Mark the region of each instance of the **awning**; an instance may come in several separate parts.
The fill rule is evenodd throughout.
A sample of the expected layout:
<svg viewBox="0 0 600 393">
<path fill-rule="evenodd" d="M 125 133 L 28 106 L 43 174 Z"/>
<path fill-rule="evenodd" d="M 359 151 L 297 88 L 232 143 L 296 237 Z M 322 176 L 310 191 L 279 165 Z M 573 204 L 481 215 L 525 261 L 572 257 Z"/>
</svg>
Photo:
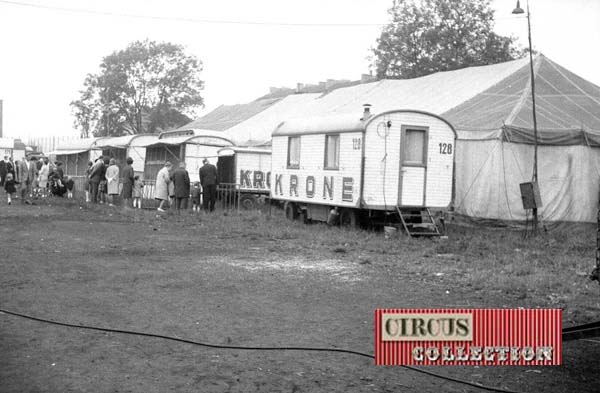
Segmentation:
<svg viewBox="0 0 600 393">
<path fill-rule="evenodd" d="M 77 154 L 89 151 L 91 149 L 76 149 L 74 150 L 55 150 L 48 153 L 46 154 L 49 155 L 68 155 Z"/>
</svg>

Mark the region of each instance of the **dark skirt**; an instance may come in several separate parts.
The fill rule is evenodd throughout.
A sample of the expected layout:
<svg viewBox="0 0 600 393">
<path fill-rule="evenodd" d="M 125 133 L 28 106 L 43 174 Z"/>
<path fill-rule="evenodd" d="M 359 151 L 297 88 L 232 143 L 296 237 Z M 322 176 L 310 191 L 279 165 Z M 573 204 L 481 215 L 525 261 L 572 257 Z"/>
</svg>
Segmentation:
<svg viewBox="0 0 600 393">
<path fill-rule="evenodd" d="M 15 184 L 12 180 L 11 182 L 6 182 L 4 185 L 6 193 L 11 194 L 16 193 L 16 189 Z"/>
<path fill-rule="evenodd" d="M 128 183 L 123 183 L 122 194 L 122 198 L 127 199 L 131 199 L 132 197 L 132 184 Z"/>
</svg>

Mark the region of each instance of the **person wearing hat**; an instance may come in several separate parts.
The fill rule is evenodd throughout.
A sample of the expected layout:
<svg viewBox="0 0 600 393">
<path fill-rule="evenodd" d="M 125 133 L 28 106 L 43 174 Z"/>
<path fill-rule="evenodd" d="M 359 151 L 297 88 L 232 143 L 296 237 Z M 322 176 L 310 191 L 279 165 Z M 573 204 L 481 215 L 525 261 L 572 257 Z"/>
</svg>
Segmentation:
<svg viewBox="0 0 600 393">
<path fill-rule="evenodd" d="M 178 214 L 180 214 L 181 209 L 187 209 L 187 205 L 190 193 L 190 180 L 188 171 L 186 169 L 186 163 L 183 161 L 181 161 L 178 168 L 173 171 L 171 175 L 171 178 L 174 190 L 175 201 L 175 208 Z"/>
<path fill-rule="evenodd" d="M 214 211 L 214 207 L 216 198 L 216 190 L 218 183 L 218 174 L 217 169 L 214 165 L 210 164 L 207 158 L 203 158 L 203 163 L 204 165 L 200 168 L 199 173 L 200 180 L 203 190 L 203 209 L 206 211 L 210 210 L 211 212 Z"/>
</svg>

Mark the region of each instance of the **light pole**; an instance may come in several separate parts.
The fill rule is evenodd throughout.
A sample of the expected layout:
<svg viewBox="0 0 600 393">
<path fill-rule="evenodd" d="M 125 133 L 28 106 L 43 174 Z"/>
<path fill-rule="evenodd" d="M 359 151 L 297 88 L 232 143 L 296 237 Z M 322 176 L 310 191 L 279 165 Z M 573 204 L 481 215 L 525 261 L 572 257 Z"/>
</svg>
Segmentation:
<svg viewBox="0 0 600 393">
<path fill-rule="evenodd" d="M 527 1 L 527 13 L 526 13 L 528 25 L 528 39 L 529 47 L 530 69 L 531 86 L 532 108 L 534 139 L 534 157 L 532 181 L 534 190 L 538 190 L 538 164 L 537 160 L 538 152 L 538 136 L 536 112 L 535 89 L 535 80 L 533 60 L 530 15 L 528 0 Z M 538 218 L 537 203 L 533 209 L 533 233 L 536 234 L 538 226 Z M 522 14 L 525 12 L 520 6 L 520 1 L 518 0 L 516 6 L 512 13 L 516 15 Z"/>
</svg>

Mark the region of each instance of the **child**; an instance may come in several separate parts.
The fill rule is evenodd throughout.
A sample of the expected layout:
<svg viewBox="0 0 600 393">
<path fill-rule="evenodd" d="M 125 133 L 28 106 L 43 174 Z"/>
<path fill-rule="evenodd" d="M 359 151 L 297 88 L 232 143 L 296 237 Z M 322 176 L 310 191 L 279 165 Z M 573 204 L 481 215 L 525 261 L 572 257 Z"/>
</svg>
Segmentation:
<svg viewBox="0 0 600 393">
<path fill-rule="evenodd" d="M 72 199 L 73 197 L 74 184 L 74 180 L 69 176 L 67 179 L 66 183 L 65 183 L 67 191 L 67 197 L 68 199 Z"/>
<path fill-rule="evenodd" d="M 12 198 L 16 192 L 16 187 L 15 185 L 16 183 L 13 177 L 12 173 L 8 173 L 5 180 L 4 185 L 5 190 L 7 194 L 8 200 L 8 205 L 11 205 L 12 199 Z"/>
<path fill-rule="evenodd" d="M 103 204 L 106 200 L 107 184 L 107 180 L 102 180 L 99 182 L 98 191 L 99 204 Z"/>
<path fill-rule="evenodd" d="M 200 194 L 201 196 L 200 183 L 198 182 L 194 182 L 191 191 L 192 209 L 195 213 L 200 211 Z"/>
<path fill-rule="evenodd" d="M 134 176 L 134 181 L 132 193 L 133 201 L 133 206 L 134 208 L 139 207 L 137 208 L 141 209 L 142 189 L 144 186 L 143 181 L 140 180 L 139 175 L 135 175 L 137 176 Z"/>
</svg>

